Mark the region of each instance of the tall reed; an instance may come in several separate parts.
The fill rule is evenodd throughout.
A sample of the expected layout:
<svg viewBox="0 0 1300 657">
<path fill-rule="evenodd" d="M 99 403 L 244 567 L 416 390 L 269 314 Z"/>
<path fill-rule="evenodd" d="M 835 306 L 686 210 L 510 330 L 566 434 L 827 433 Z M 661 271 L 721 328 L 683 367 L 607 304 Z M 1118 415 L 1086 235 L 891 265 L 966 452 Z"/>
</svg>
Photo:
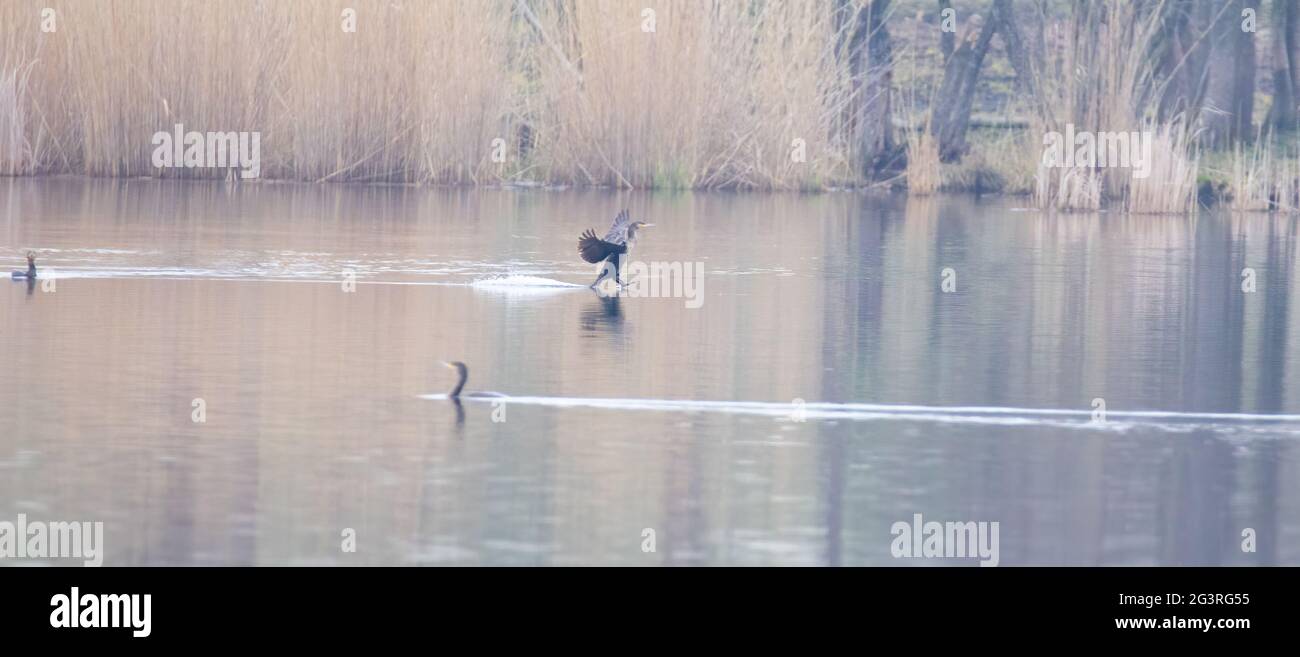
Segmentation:
<svg viewBox="0 0 1300 657">
<path fill-rule="evenodd" d="M 1130 133 L 1145 131 L 1141 138 L 1153 140 L 1151 172 L 1148 178 L 1135 178 L 1130 167 L 1098 167 L 1085 170 L 1040 168 L 1035 196 L 1041 206 L 1063 209 L 1095 210 L 1107 199 L 1117 202 L 1126 211 L 1134 213 L 1190 212 L 1195 209 L 1197 156 L 1190 129 L 1180 118 L 1156 125 L 1148 112 L 1161 81 L 1154 79 L 1153 47 L 1166 13 L 1164 2 L 1139 3 L 1126 0 L 1089 0 L 1072 5 L 1072 13 L 1063 35 L 1056 26 L 1047 28 L 1048 64 L 1043 86 L 1050 115 L 1037 119 L 1036 134 L 1062 130 L 1070 123 L 1076 132 L 1107 133 Z"/>
<path fill-rule="evenodd" d="M 1229 207 L 1235 211 L 1266 211 L 1271 208 L 1272 184 L 1272 150 L 1267 142 L 1258 140 L 1248 148 L 1239 143 L 1233 148 L 1231 177 L 1228 185 Z"/>
<path fill-rule="evenodd" d="M 895 105 L 900 115 L 894 121 L 905 126 L 906 167 L 905 172 L 908 195 L 924 196 L 936 193 L 943 186 L 942 167 L 938 142 L 931 132 L 931 115 L 927 110 L 924 122 L 919 125 L 912 125 L 914 117 L 918 115 L 917 100 L 914 94 L 903 94 Z"/>
<path fill-rule="evenodd" d="M 853 92 L 838 53 L 831 3 L 801 2 L 662 0 L 654 3 L 652 20 L 639 4 L 609 0 L 114 0 L 7 0 L 0 10 L 0 173 L 65 172 L 113 176 L 221 176 L 223 172 L 201 169 L 157 169 L 151 164 L 152 136 L 182 123 L 188 131 L 261 131 L 262 176 L 313 181 L 395 181 L 477 183 L 523 180 L 603 185 L 756 188 L 803 188 L 860 182 L 853 166 L 855 145 L 837 123 Z M 56 10 L 57 32 L 40 31 L 41 9 Z M 356 9 L 356 32 L 343 31 L 343 11 Z"/>
<path fill-rule="evenodd" d="M 1228 206 L 1237 212 L 1272 211 L 1292 213 L 1300 212 L 1300 159 L 1294 151 L 1289 152 L 1270 134 L 1258 136 L 1249 147 L 1238 144 L 1233 150 L 1231 156 L 1231 169 L 1227 183 Z"/>
<path fill-rule="evenodd" d="M 1196 184 L 1199 165 L 1198 150 L 1190 130 L 1180 118 L 1169 122 L 1149 126 L 1142 138 L 1151 140 L 1150 157 L 1147 167 L 1149 175 L 1141 178 L 1130 175 L 1124 182 L 1124 210 L 1133 213 L 1153 213 L 1160 214 L 1189 213 L 1196 210 L 1197 190 Z"/>
</svg>

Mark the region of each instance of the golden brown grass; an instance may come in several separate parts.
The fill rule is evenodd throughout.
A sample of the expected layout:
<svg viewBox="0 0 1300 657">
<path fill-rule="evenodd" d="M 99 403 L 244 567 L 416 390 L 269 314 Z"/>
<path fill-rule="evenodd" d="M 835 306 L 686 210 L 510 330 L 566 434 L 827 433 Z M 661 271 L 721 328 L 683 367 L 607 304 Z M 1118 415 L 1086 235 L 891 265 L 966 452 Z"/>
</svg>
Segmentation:
<svg viewBox="0 0 1300 657">
<path fill-rule="evenodd" d="M 1270 199 L 1272 190 L 1271 178 L 1272 160 L 1272 150 L 1267 143 L 1258 141 L 1249 148 L 1237 143 L 1232 154 L 1232 171 L 1228 183 L 1229 207 L 1235 211 L 1268 211 L 1271 207 Z"/>
<path fill-rule="evenodd" d="M 941 167 L 938 143 L 935 137 L 927 130 L 909 130 L 907 137 L 907 162 L 906 173 L 908 194 L 917 195 L 930 195 L 938 191 L 941 183 Z"/>
<path fill-rule="evenodd" d="M 1124 209 L 1131 213 L 1166 214 L 1195 212 L 1197 202 L 1197 189 L 1196 185 L 1199 163 L 1198 151 L 1189 130 L 1181 120 L 1175 120 L 1170 122 L 1151 126 L 1143 137 L 1152 140 L 1150 172 L 1146 178 L 1133 178 L 1131 172 L 1123 169 L 1113 170 L 1129 176 L 1123 183 L 1125 194 Z"/>
<path fill-rule="evenodd" d="M 1035 190 L 1035 199 L 1040 208 L 1070 211 L 1074 210 L 1093 211 L 1100 209 L 1102 197 L 1102 174 L 1098 171 L 1084 167 L 1052 168 L 1040 165 Z"/>
<path fill-rule="evenodd" d="M 602 185 L 773 189 L 856 183 L 854 145 L 840 125 L 851 87 L 837 57 L 829 3 L 706 3 L 695 0 L 656 1 L 653 33 L 644 31 L 643 5 L 612 0 L 220 0 L 116 0 L 7 0 L 0 10 L 0 173 L 65 172 L 113 176 L 220 176 L 223 172 L 200 169 L 157 170 L 151 165 L 152 135 L 182 123 L 188 131 L 261 131 L 262 176 L 314 181 L 403 181 L 466 184 L 522 180 Z M 40 32 L 40 11 L 47 6 L 57 10 L 57 33 Z M 356 33 L 342 31 L 342 11 L 356 9 Z M 505 149 L 505 162 L 492 159 L 496 139 Z M 805 158 L 791 157 L 799 143 Z"/>
<path fill-rule="evenodd" d="M 112 3 L 54 2 L 10 2 L 0 7 L 0 21 L 13 28 L 3 54 L 38 52 L 28 85 L 30 100 L 23 132 L 29 134 L 43 123 L 58 137 L 57 156 L 36 158 L 35 169 L 102 175 L 223 175 L 210 170 L 155 170 L 151 164 L 152 134 L 182 123 L 187 130 L 261 131 L 263 176 L 302 179 L 379 179 L 472 182 L 491 173 L 488 155 L 492 135 L 507 135 L 510 85 L 504 62 L 508 51 L 503 6 L 452 2 L 207 2 L 200 0 L 126 0 Z M 37 17 L 45 3 L 57 10 L 58 32 L 42 34 Z M 356 6 L 358 30 L 350 34 L 342 31 L 342 8 Z"/>
<path fill-rule="evenodd" d="M 45 132 L 42 123 L 29 121 L 31 100 L 28 83 L 33 64 L 25 54 L 8 52 L 0 60 L 0 175 L 19 175 L 32 172 L 43 150 Z M 30 135 L 27 128 L 31 124 Z"/>
</svg>

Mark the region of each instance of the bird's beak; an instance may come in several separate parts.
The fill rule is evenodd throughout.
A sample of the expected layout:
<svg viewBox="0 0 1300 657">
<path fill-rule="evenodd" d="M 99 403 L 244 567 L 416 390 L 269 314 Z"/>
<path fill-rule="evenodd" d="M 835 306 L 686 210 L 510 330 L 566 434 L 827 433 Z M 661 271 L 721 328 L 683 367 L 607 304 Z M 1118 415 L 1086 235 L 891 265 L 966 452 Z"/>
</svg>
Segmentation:
<svg viewBox="0 0 1300 657">
<path fill-rule="evenodd" d="M 454 369 L 454 367 L 450 362 L 444 361 L 440 361 L 440 362 L 443 366 L 448 368 L 450 369 Z"/>
<path fill-rule="evenodd" d="M 653 227 L 656 225 L 652 223 L 646 223 L 641 227 L 645 228 L 649 227 Z"/>
</svg>

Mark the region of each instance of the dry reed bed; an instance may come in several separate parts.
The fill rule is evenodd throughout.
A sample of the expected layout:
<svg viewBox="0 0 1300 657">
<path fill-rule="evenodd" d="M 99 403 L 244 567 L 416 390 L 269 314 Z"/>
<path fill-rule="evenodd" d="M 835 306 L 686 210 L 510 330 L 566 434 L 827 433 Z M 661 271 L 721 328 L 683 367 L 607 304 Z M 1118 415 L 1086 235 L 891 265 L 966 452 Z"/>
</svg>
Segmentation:
<svg viewBox="0 0 1300 657">
<path fill-rule="evenodd" d="M 1107 0 L 1093 5 L 1080 5 L 1065 28 L 1071 34 L 1095 34 L 1097 38 L 1063 38 L 1058 34 L 1044 34 L 1046 42 L 1055 45 L 1049 49 L 1043 85 L 1052 114 L 1039 122 L 1037 135 L 1050 130 L 1061 131 L 1066 124 L 1073 124 L 1075 131 L 1132 133 L 1138 131 L 1153 142 L 1149 178 L 1136 178 L 1129 167 L 1047 171 L 1040 167 L 1035 195 L 1040 206 L 1066 210 L 1097 210 L 1107 198 L 1130 213 L 1183 213 L 1195 211 L 1198 158 L 1194 136 L 1181 118 L 1157 125 L 1150 116 L 1151 99 L 1159 85 L 1153 78 L 1152 45 L 1162 24 L 1160 11 L 1143 12 L 1137 4 L 1123 0 Z"/>
<path fill-rule="evenodd" d="M 1276 212 L 1295 213 L 1300 212 L 1300 157 L 1293 148 L 1288 148 L 1271 134 L 1261 134 L 1249 145 L 1238 144 L 1231 153 L 1225 179 L 1225 194 L 1228 207 L 1237 212 Z"/>
<path fill-rule="evenodd" d="M 775 189 L 856 183 L 853 146 L 838 123 L 852 87 L 836 58 L 830 3 L 700 2 L 696 0 L 656 1 L 653 32 L 643 31 L 642 4 L 607 0 L 276 0 L 120 0 L 108 2 L 10 0 L 0 8 L 0 174 L 75 173 L 111 176 L 221 176 L 212 170 L 156 169 L 151 165 L 152 135 L 182 123 L 188 131 L 260 131 L 263 177 L 302 180 L 406 181 L 473 184 L 525 179 L 550 183 Z M 41 33 L 39 16 L 46 5 L 57 11 L 57 33 Z M 355 34 L 342 31 L 342 11 L 349 6 L 357 11 Z M 504 141 L 505 162 L 492 159 L 496 138 Z M 797 140 L 803 140 L 804 162 L 790 156 Z"/>
</svg>

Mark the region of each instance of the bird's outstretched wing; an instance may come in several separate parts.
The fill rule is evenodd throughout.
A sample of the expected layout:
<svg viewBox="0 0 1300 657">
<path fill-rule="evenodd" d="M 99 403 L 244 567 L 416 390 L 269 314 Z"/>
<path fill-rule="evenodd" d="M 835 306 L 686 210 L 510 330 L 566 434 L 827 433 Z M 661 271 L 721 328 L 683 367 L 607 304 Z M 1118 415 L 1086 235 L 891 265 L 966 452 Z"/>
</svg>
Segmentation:
<svg viewBox="0 0 1300 657">
<path fill-rule="evenodd" d="M 627 210 L 623 209 L 615 218 L 612 223 L 610 228 L 605 235 L 603 239 L 607 242 L 615 244 L 623 244 L 626 239 L 626 230 L 631 221 L 630 216 Z"/>
<path fill-rule="evenodd" d="M 597 238 L 592 229 L 588 229 L 581 234 L 578 244 L 579 253 L 584 260 L 590 263 L 599 263 L 611 255 L 625 253 L 627 249 L 626 245 L 614 243 Z"/>
</svg>

